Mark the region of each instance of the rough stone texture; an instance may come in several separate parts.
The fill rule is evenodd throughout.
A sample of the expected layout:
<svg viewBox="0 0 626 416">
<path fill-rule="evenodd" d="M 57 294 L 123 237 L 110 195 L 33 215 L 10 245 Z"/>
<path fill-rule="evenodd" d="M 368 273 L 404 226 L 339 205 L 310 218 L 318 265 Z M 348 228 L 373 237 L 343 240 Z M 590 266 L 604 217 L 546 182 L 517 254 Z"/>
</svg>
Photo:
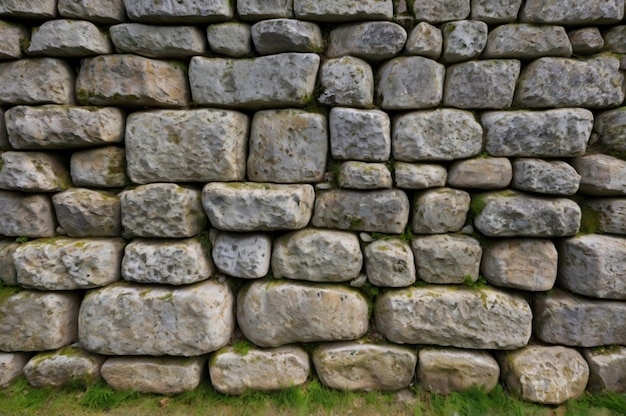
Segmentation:
<svg viewBox="0 0 626 416">
<path fill-rule="evenodd" d="M 65 234 L 72 237 L 110 237 L 119 236 L 122 230 L 121 223 L 121 206 L 120 199 L 117 195 L 105 192 L 83 188 L 72 188 L 56 194 L 52 198 L 57 219 Z"/>
<path fill-rule="evenodd" d="M 482 250 L 479 242 L 470 236 L 451 234 L 441 234 L 437 235 L 415 237 L 412 242 L 412 247 L 415 259 L 417 274 L 418 278 L 429 283 L 440 284 L 454 284 L 462 283 L 468 280 L 473 282 L 478 279 Z"/>
<path fill-rule="evenodd" d="M 250 25 L 234 22 L 226 23 L 211 25 L 207 28 L 207 37 L 210 48 L 212 52 L 232 57 L 242 57 L 251 55 L 253 50 Z"/>
<path fill-rule="evenodd" d="M 565 162 L 556 160 L 550 161 L 539 159 L 520 158 L 513 161 L 513 176 L 512 187 L 517 189 L 545 194 L 556 195 L 573 195 L 577 192 L 580 183 L 581 177 L 571 165 Z"/>
<path fill-rule="evenodd" d="M 131 183 L 126 173 L 126 166 L 125 149 L 119 147 L 107 146 L 94 149 L 78 151 L 72 154 L 70 165 L 70 172 L 73 183 L 76 186 L 104 188 L 110 188 L 123 187 Z"/>
<path fill-rule="evenodd" d="M 271 18 L 288 18 L 293 17 L 293 0 L 242 0 L 237 2 L 237 11 L 240 18 L 244 20 L 259 20 Z"/>
<path fill-rule="evenodd" d="M 121 265 L 121 274 L 124 279 L 131 282 L 176 285 L 190 284 L 208 279 L 214 274 L 215 268 L 210 252 L 201 239 L 197 237 L 192 239 L 176 240 L 133 239 L 125 248 L 124 255 Z"/>
<path fill-rule="evenodd" d="M 333 158 L 341 160 L 358 160 L 368 162 L 383 162 L 389 159 L 391 149 L 390 120 L 387 114 L 379 110 L 367 110 L 348 108 L 334 107 L 330 110 L 329 118 L 330 148 Z"/>
<path fill-rule="evenodd" d="M 183 107 L 189 104 L 189 91 L 185 67 L 176 63 L 151 59 L 139 56 L 126 54 L 118 55 L 103 55 L 86 59 L 81 66 L 76 85 L 76 95 L 80 104 L 87 105 L 137 107 L 149 106 L 160 107 Z"/>
<path fill-rule="evenodd" d="M 5 352 L 24 351 L 44 351 L 58 349 L 77 340 L 77 319 L 80 302 L 80 294 L 76 292 L 50 292 L 12 289 L 8 292 L 4 292 L 0 305 L 0 350 Z"/>
<path fill-rule="evenodd" d="M 19 353 L 0 353 L 0 388 L 7 388 L 12 382 L 22 375 L 23 368 L 26 364 L 30 357 L 30 354 L 17 352 Z"/>
<path fill-rule="evenodd" d="M 328 45 L 325 51 L 326 57 L 333 58 L 349 55 L 375 62 L 390 59 L 397 55 L 403 48 L 407 39 L 407 34 L 403 27 L 398 24 L 391 22 L 366 22 L 340 26 L 330 31 Z"/>
<path fill-rule="evenodd" d="M 516 349 L 526 345 L 531 335 L 532 313 L 530 307 L 523 298 L 490 288 L 479 288 L 475 289 L 439 287 L 413 287 L 388 291 L 376 297 L 374 312 L 377 328 L 386 338 L 395 343 L 428 344 L 474 349 Z"/>
<path fill-rule="evenodd" d="M 165 358 L 155 357 L 110 357 L 103 365 L 101 370 L 102 376 L 109 386 L 114 390 L 127 390 L 131 389 L 140 393 L 175 394 L 196 389 L 202 380 L 206 363 L 206 357 L 169 357 Z"/>
<path fill-rule="evenodd" d="M 86 350 L 107 355 L 146 355 L 197 356 L 217 350 L 227 343 L 235 326 L 234 306 L 235 298 L 227 283 L 212 280 L 202 282 L 177 288 L 120 283 L 88 292 L 81 305 L 78 321 L 80 340 Z"/>
<path fill-rule="evenodd" d="M 392 152 L 395 160 L 409 162 L 418 161 L 463 159 L 479 154 L 482 148 L 483 129 L 475 119 L 473 114 L 467 111 L 451 109 L 439 109 L 430 111 L 409 112 L 398 116 L 393 120 L 392 129 Z"/>
<path fill-rule="evenodd" d="M 500 368 L 496 360 L 487 351 L 476 351 L 460 350 L 452 348 L 431 348 L 427 347 L 419 350 L 418 356 L 419 360 L 417 375 L 420 386 L 432 393 L 446 395 L 455 392 L 462 392 L 474 388 L 482 388 L 487 393 L 493 390 L 498 383 Z"/>
<path fill-rule="evenodd" d="M 101 54 L 110 54 L 113 49 L 110 41 L 105 34 L 94 24 L 86 21 L 78 20 L 72 20 L 58 19 L 45 22 L 33 32 L 30 44 L 26 52 L 30 55 L 68 58 L 71 57 L 83 57 Z"/>
<path fill-rule="evenodd" d="M 441 27 L 443 38 L 442 60 L 447 63 L 453 63 L 470 60 L 479 56 L 487 43 L 487 37 L 488 27 L 486 23 L 481 21 L 463 20 L 448 23 L 444 23 Z"/>
<path fill-rule="evenodd" d="M 560 26 L 539 26 L 527 24 L 509 24 L 500 26 L 490 32 L 483 55 L 484 58 L 512 58 L 526 60 L 534 59 L 545 56 L 557 56 L 568 57 L 572 55 L 572 46 L 564 28 Z"/>
<path fill-rule="evenodd" d="M 301 348 L 294 345 L 274 348 L 263 349 L 257 348 L 251 348 L 245 352 L 241 353 L 237 351 L 232 347 L 225 347 L 214 354 L 209 363 L 209 369 L 211 382 L 216 390 L 222 393 L 230 395 L 239 395 L 251 390 L 260 391 L 274 391 L 301 385 L 307 381 L 310 372 L 309 355 Z"/>
<path fill-rule="evenodd" d="M 626 53 L 626 46 L 623 45 L 626 41 L 626 26 L 622 25 L 623 26 L 615 26 L 608 29 L 603 32 L 603 36 L 605 45 L 605 49 L 611 52 L 621 54 Z"/>
<path fill-rule="evenodd" d="M 416 195 L 413 204 L 413 211 L 411 228 L 414 233 L 421 234 L 436 234 L 459 231 L 465 223 L 470 206 L 470 195 L 464 191 L 451 188 L 435 188 L 437 189 L 427 190 Z"/>
<path fill-rule="evenodd" d="M 39 353 L 29 360 L 23 369 L 24 376 L 30 385 L 34 387 L 46 387 L 50 386 L 55 387 L 63 386 L 72 383 L 79 383 L 84 385 L 88 385 L 97 381 L 100 377 L 100 369 L 106 358 L 99 355 L 90 353 L 82 348 L 78 342 L 55 351 Z"/>
<path fill-rule="evenodd" d="M 6 285 L 13 286 L 17 285 L 17 275 L 13 259 L 13 253 L 21 245 L 13 240 L 3 239 L 0 242 L 0 280 Z"/>
<path fill-rule="evenodd" d="M 552 289 L 557 277 L 558 253 L 554 243 L 548 239 L 533 239 L 505 239 L 491 240 L 484 248 L 480 268 L 482 275 L 493 285 L 528 291 L 546 291 Z"/>
<path fill-rule="evenodd" d="M 440 29 L 426 22 L 420 22 L 413 28 L 408 36 L 405 46 L 405 52 L 409 55 L 420 55 L 428 58 L 437 59 L 441 55 L 443 44 L 443 37 Z"/>
<path fill-rule="evenodd" d="M 251 27 L 251 34 L 255 49 L 260 55 L 266 55 L 287 52 L 300 52 L 305 53 L 322 51 L 324 49 L 323 44 L 322 32 L 317 24 L 311 22 L 307 22 L 290 19 L 273 19 L 261 21 L 255 24 Z"/>
<path fill-rule="evenodd" d="M 393 13 L 393 4 L 392 0 L 362 0 L 358 2 L 354 2 L 349 0 L 294 0 L 294 10 L 295 16 L 299 19 L 329 22 L 340 21 L 365 20 L 391 20 Z"/>
<path fill-rule="evenodd" d="M 192 57 L 189 69 L 189 80 L 194 102 L 198 104 L 256 109 L 269 107 L 302 106 L 309 102 L 312 96 L 320 60 L 319 56 L 315 54 L 286 53 L 250 59 L 233 60 L 218 58 Z"/>
<path fill-rule="evenodd" d="M 405 193 L 398 189 L 370 191 L 329 190 L 316 193 L 314 215 L 311 223 L 315 227 L 372 232 L 377 232 L 393 234 L 399 234 L 403 232 L 408 222 L 409 210 L 409 202 Z"/>
<path fill-rule="evenodd" d="M 534 317 L 534 335 L 541 340 L 548 343 L 579 347 L 594 347 L 608 345 L 624 345 L 626 341 L 626 302 L 613 300 L 599 300 L 591 299 L 559 290 L 554 290 L 546 294 L 538 295 L 533 305 Z"/>
<path fill-rule="evenodd" d="M 474 225 L 482 234 L 492 237 L 559 237 L 575 235 L 578 231 L 581 219 L 581 209 L 574 201 L 564 198 L 542 198 L 510 190 L 496 191 L 479 195 L 473 198 L 479 202 L 473 202 L 475 218 Z"/>
<path fill-rule="evenodd" d="M 590 373 L 587 388 L 591 393 L 604 392 L 612 392 L 620 394 L 626 393 L 626 381 L 623 376 L 626 372 L 626 347 L 620 346 L 616 346 L 607 350 L 599 349 L 586 349 L 581 352 L 589 366 Z"/>
<path fill-rule="evenodd" d="M 321 92 L 318 100 L 322 103 L 328 105 L 350 106 L 355 107 L 368 107 L 373 104 L 374 88 L 374 76 L 371 68 L 369 64 L 361 59 L 350 56 L 346 56 L 341 58 L 329 59 L 323 62 L 320 71 L 320 82 Z"/>
<path fill-rule="evenodd" d="M 74 103 L 74 71 L 67 62 L 54 58 L 32 58 L 0 63 L 0 104 L 26 104 L 30 105 L 45 104 L 59 104 L 70 105 Z"/>
<path fill-rule="evenodd" d="M 381 107 L 386 110 L 394 110 L 417 109 L 436 107 L 440 104 L 443 95 L 445 70 L 444 66 L 433 60 L 419 56 L 395 58 L 382 65 L 377 74 L 377 87 L 376 94 L 381 103 Z"/>
<path fill-rule="evenodd" d="M 258 231 L 291 230 L 303 228 L 307 225 L 312 215 L 315 193 L 312 185 L 286 185 L 276 184 L 242 183 L 231 184 L 214 182 L 204 186 L 202 197 L 202 202 L 211 223 L 215 228 L 226 231 Z"/>
<path fill-rule="evenodd" d="M 465 19 L 470 13 L 470 0 L 427 0 L 423 1 L 414 2 L 413 7 L 413 13 L 416 19 L 426 21 L 430 23 L 438 23 L 448 21 Z"/>
<path fill-rule="evenodd" d="M 0 20 L 0 36 L 3 40 L 3 44 L 0 47 L 0 59 L 18 59 L 23 57 L 23 45 L 27 44 L 30 38 L 30 32 L 26 27 Z"/>
<path fill-rule="evenodd" d="M 573 49 L 573 53 L 577 55 L 584 54 L 592 54 L 601 51 L 604 46 L 604 40 L 598 28 L 596 27 L 591 27 L 574 30 L 567 33 Z"/>
<path fill-rule="evenodd" d="M 184 187 L 174 184 L 155 183 L 141 186 L 121 192 L 121 214 L 122 226 L 127 234 L 137 237 L 150 237 L 177 238 L 190 237 L 200 233 L 206 225 L 206 216 L 202 209 L 201 192 L 197 189 Z"/>
<path fill-rule="evenodd" d="M 471 18 L 475 20 L 480 20 L 490 24 L 511 22 L 515 21 L 523 0 L 471 0 Z"/>
<path fill-rule="evenodd" d="M 304 229 L 280 237 L 275 240 L 271 261 L 271 265 L 274 277 L 321 282 L 342 282 L 357 278 L 362 268 L 363 258 L 358 237 L 353 233 L 343 231 L 308 229 Z"/>
<path fill-rule="evenodd" d="M 65 165 L 61 156 L 54 154 L 39 152 L 6 151 L 0 154 L 0 189 L 30 192 L 54 192 L 64 190 L 71 186 L 70 175 Z"/>
<path fill-rule="evenodd" d="M 184 59 L 194 55 L 204 55 L 206 51 L 206 37 L 201 29 L 193 26 L 157 26 L 134 23 L 114 25 L 109 30 L 112 42 L 119 53 L 130 53 L 145 56 L 151 58 L 163 58 Z"/>
<path fill-rule="evenodd" d="M 236 181 L 245 179 L 245 165 L 249 123 L 248 115 L 235 111 L 212 109 L 196 109 L 192 110 L 161 110 L 133 113 L 127 118 L 125 140 L 126 148 L 127 172 L 133 182 L 143 184 L 154 182 L 187 182 Z"/>
<path fill-rule="evenodd" d="M 545 57 L 537 59 L 526 66 L 520 77 L 515 96 L 515 103 L 524 107 L 533 108 L 558 107 L 575 107 L 602 108 L 620 105 L 624 100 L 624 90 L 622 89 L 623 77 L 619 70 L 620 66 L 618 57 L 609 55 L 600 55 L 587 60 L 577 60 L 565 58 L 557 58 Z"/>
<path fill-rule="evenodd" d="M 570 25 L 588 25 L 613 23 L 622 19 L 624 15 L 624 2 L 620 0 L 600 0 L 596 1 L 578 0 L 568 0 L 557 2 L 547 2 L 543 0 L 527 0 L 520 14 L 520 20 L 524 22 L 537 23 L 548 23 Z"/>
<path fill-rule="evenodd" d="M 626 199 L 620 198 L 600 198 L 596 199 L 583 201 L 581 206 L 583 207 L 583 220 L 588 215 L 593 223 L 596 227 L 597 231 L 606 233 L 615 234 L 626 235 Z"/>
<path fill-rule="evenodd" d="M 403 287 L 412 285 L 416 280 L 415 260 L 410 245 L 399 238 L 385 239 L 377 240 L 366 246 L 364 250 L 365 268 L 368 280 L 373 285 L 385 287 Z"/>
<path fill-rule="evenodd" d="M 626 152 L 626 107 L 620 107 L 620 108 L 603 112 L 597 115 L 595 119 L 594 130 L 597 135 L 599 142 L 608 149 L 619 152 Z"/>
<path fill-rule="evenodd" d="M 326 167 L 326 157 L 328 149 L 327 121 L 325 115 L 294 109 L 268 110 L 256 112 L 253 118 L 251 125 L 247 166 L 247 175 L 250 180 L 256 182 L 291 183 L 302 183 L 319 182 L 323 180 Z M 241 144 L 241 151 L 245 158 L 246 146 L 246 128 L 242 131 Z M 219 178 L 222 173 L 218 168 L 215 180 L 227 180 Z M 232 147 L 230 141 L 225 140 L 225 146 Z M 241 174 L 243 180 L 243 170 Z"/>
<path fill-rule="evenodd" d="M 506 158 L 490 158 L 484 158 L 472 159 L 453 162 L 449 169 L 447 181 L 448 185 L 453 187 L 464 188 L 493 189 L 506 188 L 511 181 L 513 173 L 511 162 Z"/>
<path fill-rule="evenodd" d="M 626 195 L 626 161 L 610 156 L 602 154 L 592 154 L 576 158 L 572 161 L 572 165 L 581 176 L 580 191 L 585 194 L 594 195 L 617 196 Z"/>
<path fill-rule="evenodd" d="M 473 61 L 457 64 L 447 68 L 447 72 L 443 102 L 445 106 L 457 107 L 467 109 L 471 108 L 482 109 L 503 109 L 511 106 L 521 65 L 518 60 L 494 60 L 487 60 Z"/>
<path fill-rule="evenodd" d="M 395 162 L 394 166 L 395 176 L 395 186 L 399 188 L 410 189 L 422 189 L 436 187 L 441 187 L 446 184 L 447 176 L 447 171 L 445 167 L 440 165 L 426 164 L 415 164 L 400 162 Z"/>
<path fill-rule="evenodd" d="M 341 164 L 339 168 L 338 179 L 338 184 L 340 188 L 361 189 L 384 189 L 392 187 L 392 177 L 391 173 L 385 164 L 379 163 L 368 163 L 353 161 L 348 161 Z"/>
<path fill-rule="evenodd" d="M 228 0 L 211 0 L 207 1 L 193 0 L 179 0 L 175 3 L 169 2 L 155 2 L 151 0 L 124 0 L 126 11 L 130 19 L 135 21 L 164 24 L 191 23 L 207 23 L 232 19 L 234 15 L 234 4 Z"/>
<path fill-rule="evenodd" d="M 26 2 L 22 0 L 4 0 L 0 5 L 0 16 L 5 16 L 17 18 L 42 19 L 48 19 L 56 17 L 56 0 L 34 0 Z"/>
<path fill-rule="evenodd" d="M 11 146 L 8 139 L 7 132 L 5 124 L 5 113 L 1 108 L 0 110 L 0 150 L 6 150 L 11 149 Z"/>
<path fill-rule="evenodd" d="M 575 399 L 580 397 L 584 394 L 589 376 L 589 367 L 583 357 L 574 349 L 557 346 L 538 346 L 533 345 L 519 350 L 504 353 L 500 360 L 502 372 L 502 378 L 513 394 L 524 400 L 545 404 L 559 405 L 569 399 Z"/>
<path fill-rule="evenodd" d="M 398 390 L 408 387 L 413 378 L 417 361 L 417 355 L 413 349 L 387 344 L 378 344 L 352 342 L 322 344 L 311 353 L 316 372 L 323 384 L 331 388 L 346 391 L 379 391 Z"/>
<path fill-rule="evenodd" d="M 364 335 L 368 328 L 368 308 L 366 300 L 361 293 L 353 289 L 338 285 L 314 284 L 279 280 L 275 281 L 261 280 L 252 283 L 239 291 L 237 302 L 237 320 L 240 328 L 246 337 L 255 344 L 262 347 L 274 347 L 297 342 L 340 341 L 356 339 Z"/>
<path fill-rule="evenodd" d="M 240 278 L 260 278 L 268 274 L 270 267 L 270 262 L 272 250 L 272 239 L 271 235 L 262 233 L 228 233 L 224 232 L 219 234 L 213 243 L 212 253 L 215 264 L 219 271 L 228 275 Z"/>
<path fill-rule="evenodd" d="M 61 16 L 68 18 L 92 21 L 101 24 L 112 24 L 121 22 L 127 20 L 126 11 L 123 0 L 58 0 L 58 11 Z"/>
<path fill-rule="evenodd" d="M 17 192 L 5 191 L 0 190 L 0 234 L 4 236 L 37 238 L 40 237 L 50 237 L 56 235 L 56 219 L 52 202 L 48 195 L 40 194 L 25 194 Z"/>
</svg>

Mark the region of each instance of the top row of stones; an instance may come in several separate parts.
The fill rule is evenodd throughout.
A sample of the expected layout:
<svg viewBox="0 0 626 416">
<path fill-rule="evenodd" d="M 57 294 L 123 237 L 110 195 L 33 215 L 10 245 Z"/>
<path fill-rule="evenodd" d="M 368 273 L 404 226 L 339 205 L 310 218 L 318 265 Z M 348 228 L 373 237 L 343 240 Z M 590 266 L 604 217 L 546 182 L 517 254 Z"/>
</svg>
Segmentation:
<svg viewBox="0 0 626 416">
<path fill-rule="evenodd" d="M 252 21 L 274 18 L 287 18 L 294 17 L 304 20 L 331 22 L 363 20 L 391 20 L 394 16 L 394 3 L 397 14 L 413 14 L 417 20 L 435 23 L 465 19 L 469 17 L 489 23 L 512 22 L 519 18 L 521 22 L 570 25 L 607 24 L 620 22 L 624 16 L 624 0 L 561 0 L 557 2 L 548 2 L 544 0 L 527 0 L 522 8 L 522 0 L 422 0 L 418 1 L 394 0 L 361 0 L 356 2 L 352 0 L 237 0 L 235 5 L 233 0 L 167 0 L 156 2 L 151 0 L 5 0 L 0 3 L 0 16 L 31 19 L 49 19 L 57 17 L 57 13 L 63 17 L 89 20 L 100 23 L 114 23 L 128 20 L 155 23 L 202 23 L 232 20 L 236 12 L 241 19 Z"/>
</svg>

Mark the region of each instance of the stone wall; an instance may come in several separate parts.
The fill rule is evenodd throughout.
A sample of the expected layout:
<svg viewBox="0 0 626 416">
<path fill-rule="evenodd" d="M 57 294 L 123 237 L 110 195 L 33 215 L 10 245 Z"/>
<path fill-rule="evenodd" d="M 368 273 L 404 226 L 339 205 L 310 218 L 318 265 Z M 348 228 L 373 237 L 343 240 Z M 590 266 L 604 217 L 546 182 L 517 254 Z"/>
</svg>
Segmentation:
<svg viewBox="0 0 626 416">
<path fill-rule="evenodd" d="M 102 376 L 113 388 L 165 393 L 181 392 L 209 382 L 226 395 L 298 385 L 316 376 L 328 387 L 349 390 L 400 390 L 414 383 L 432 392 L 447 393 L 478 385 L 489 391 L 499 382 L 524 400 L 558 404 L 587 390 L 626 392 L 626 118 L 623 105 L 626 43 L 623 0 L 418 0 L 236 0 L 5 0 L 0 3 L 0 271 L 0 385 L 7 385 L 22 372 L 34 386 L 59 385 L 74 379 L 87 383 Z"/>
</svg>

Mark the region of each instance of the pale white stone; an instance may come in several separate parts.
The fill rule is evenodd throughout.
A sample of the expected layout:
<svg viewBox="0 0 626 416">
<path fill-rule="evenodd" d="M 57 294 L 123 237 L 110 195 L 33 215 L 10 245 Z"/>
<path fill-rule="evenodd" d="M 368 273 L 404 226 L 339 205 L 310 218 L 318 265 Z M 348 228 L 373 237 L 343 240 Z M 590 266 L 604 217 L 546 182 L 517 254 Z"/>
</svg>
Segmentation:
<svg viewBox="0 0 626 416">
<path fill-rule="evenodd" d="M 373 105 L 374 85 L 374 76 L 371 68 L 369 64 L 363 60 L 352 56 L 345 56 L 340 58 L 330 59 L 323 62 L 320 69 L 320 80 L 321 92 L 318 99 L 322 104 L 331 105 L 361 107 L 367 107 Z"/>
<path fill-rule="evenodd" d="M 5 388 L 9 386 L 12 382 L 22 375 L 23 368 L 26 364 L 30 357 L 30 354 L 18 352 L 16 353 L 6 353 L 2 352 L 0 355 L 0 387 Z"/>
<path fill-rule="evenodd" d="M 593 225 L 597 225 L 597 230 L 601 232 L 613 234 L 626 235 L 626 199 L 622 198 L 595 198 L 582 202 L 583 212 L 583 221 L 586 215 L 591 216 Z"/>
<path fill-rule="evenodd" d="M 399 188 L 410 189 L 423 189 L 435 187 L 441 187 L 445 185 L 447 180 L 447 171 L 444 166 L 431 164 L 414 164 L 402 162 L 394 162 L 395 180 L 395 186 Z"/>
<path fill-rule="evenodd" d="M 102 54 L 110 54 L 113 50 L 110 39 L 93 23 L 82 20 L 74 20 L 58 19 L 45 22 L 33 31 L 30 44 L 27 50 L 28 55 L 46 56 L 67 58 L 70 57 L 83 57 Z"/>
<path fill-rule="evenodd" d="M 366 246 L 364 250 L 365 266 L 368 281 L 373 285 L 385 287 L 403 287 L 412 285 L 416 280 L 415 262 L 412 250 L 408 243 L 398 238 L 385 239 L 377 240 Z"/>
<path fill-rule="evenodd" d="M 448 172 L 447 182 L 449 186 L 461 188 L 495 189 L 506 188 L 509 184 L 513 176 L 513 169 L 511 163 L 508 158 L 494 157 L 486 157 L 452 162 Z"/>
<path fill-rule="evenodd" d="M 313 52 L 319 52 L 324 49 L 323 44 L 322 32 L 317 24 L 310 22 L 306 22 L 293 19 L 271 19 L 258 22 L 251 27 L 251 34 L 255 49 L 259 54 L 266 55 L 287 52 L 300 52 L 304 53 Z"/>
<path fill-rule="evenodd" d="M 596 27 L 591 27 L 568 31 L 568 36 L 572 45 L 573 53 L 577 55 L 595 53 L 601 51 L 604 46 L 604 40 L 601 35 L 600 30 Z"/>
<path fill-rule="evenodd" d="M 583 349 L 582 354 L 589 366 L 590 372 L 587 389 L 593 393 L 602 392 L 612 392 L 620 394 L 626 393 L 626 381 L 623 376 L 626 371 L 626 347 L 621 346 L 617 346 L 606 349 L 601 348 L 597 349 Z"/>
<path fill-rule="evenodd" d="M 55 17 L 57 13 L 56 6 L 57 0 L 31 0 L 26 2 L 22 0 L 4 0 L 0 5 L 0 16 L 6 16 L 14 18 L 38 19 L 50 19 Z"/>
<path fill-rule="evenodd" d="M 233 18 L 234 14 L 234 2 L 227 0 L 184 0 L 157 2 L 150 0 L 124 0 L 126 11 L 130 19 L 135 21 L 164 24 L 187 23 L 203 23 L 229 20 Z"/>
<path fill-rule="evenodd" d="M 54 351 L 40 353 L 31 358 L 23 369 L 24 376 L 30 385 L 34 387 L 57 387 L 77 382 L 86 385 L 96 382 L 100 377 L 100 370 L 106 358 L 100 355 L 90 353 L 82 348 L 79 343 L 75 343 Z"/>
<path fill-rule="evenodd" d="M 369 163 L 353 161 L 348 161 L 341 164 L 339 169 L 338 178 L 338 184 L 340 188 L 361 189 L 383 189 L 392 187 L 392 177 L 391 173 L 385 164 L 379 163 Z"/>
<path fill-rule="evenodd" d="M 18 59 L 23 57 L 23 47 L 26 45 L 30 38 L 30 31 L 22 25 L 7 21 L 0 20 L 0 36 L 3 40 L 2 45 L 0 45 L 0 59 Z"/>
<path fill-rule="evenodd" d="M 127 20 L 126 12 L 123 0 L 58 0 L 58 11 L 60 15 L 66 18 L 79 19 L 91 21 L 102 24 L 112 24 L 121 22 Z"/>
<path fill-rule="evenodd" d="M 43 104 L 57 104 L 70 105 L 75 102 L 74 91 L 74 69 L 65 61 L 55 58 L 33 58 L 0 63 L 0 104 L 26 104 L 30 105 Z"/>
<path fill-rule="evenodd" d="M 228 22 L 224 23 L 211 25 L 207 28 L 207 37 L 210 49 L 214 52 L 232 57 L 244 57 L 252 54 L 253 48 L 250 25 L 236 22 Z"/>
<path fill-rule="evenodd" d="M 443 37 L 440 29 L 426 22 L 419 22 L 411 31 L 408 36 L 405 46 L 405 51 L 407 55 L 420 55 L 428 58 L 437 59 L 441 55 L 443 44 Z"/>
<path fill-rule="evenodd" d="M 348 55 L 354 56 L 369 61 L 378 61 L 390 59 L 397 55 L 402 49 L 407 39 L 407 33 L 399 24 L 391 22 L 364 22 L 339 26 L 331 31 L 329 36 L 328 45 L 325 51 L 326 57 L 333 58 Z"/>
<path fill-rule="evenodd" d="M 528 24 L 505 24 L 497 27 L 489 33 L 487 43 L 483 55 L 484 58 L 512 58 L 526 60 L 535 59 L 544 56 L 558 56 L 567 57 L 571 56 L 573 51 L 571 43 L 564 28 L 560 26 L 540 26 Z"/>
<path fill-rule="evenodd" d="M 328 22 L 341 21 L 364 20 L 391 20 L 393 13 L 393 4 L 392 0 L 361 0 L 357 2 L 346 0 L 294 0 L 294 13 L 297 18 L 305 20 L 311 20 Z"/>
<path fill-rule="evenodd" d="M 413 12 L 416 19 L 426 21 L 430 23 L 439 23 L 448 21 L 465 19 L 470 13 L 470 0 L 421 0 L 413 3 Z"/>
<path fill-rule="evenodd" d="M 110 188 L 123 187 L 131 183 L 127 175 L 126 170 L 125 148 L 110 146 L 106 146 L 88 150 L 78 151 L 72 154 L 70 165 L 70 172 L 74 186 L 105 188 Z"/>
<path fill-rule="evenodd" d="M 394 58 L 382 65 L 377 73 L 377 83 L 376 96 L 380 100 L 382 108 L 386 110 L 400 110 L 429 108 L 438 106 L 442 99 L 444 87 L 445 67 L 436 61 L 420 56 Z"/>
<path fill-rule="evenodd" d="M 0 189 L 30 192 L 54 192 L 64 190 L 71 186 L 71 181 L 69 172 L 61 156 L 56 154 L 40 152 L 7 151 L 0 154 Z"/>
<path fill-rule="evenodd" d="M 272 239 L 271 235 L 263 233 L 234 233 L 220 232 L 213 243 L 212 253 L 215 264 L 219 271 L 228 275 L 240 278 L 260 278 L 265 276 L 269 273 L 272 248 Z"/>
<path fill-rule="evenodd" d="M 56 235 L 56 219 L 52 202 L 49 196 L 44 194 L 28 194 L 24 193 L 0 190 L 0 235 L 16 237 L 50 237 Z"/>
<path fill-rule="evenodd" d="M 440 234 L 436 235 L 414 237 L 412 247 L 415 258 L 417 277 L 426 282 L 438 284 L 454 284 L 463 283 L 468 280 L 475 282 L 478 278 L 482 249 L 478 241 L 469 236 L 458 234 Z"/>
<path fill-rule="evenodd" d="M 105 192 L 83 188 L 72 188 L 65 191 L 57 193 L 52 198 L 58 222 L 65 234 L 71 237 L 112 237 L 121 235 L 121 208 L 120 199 L 117 195 Z"/>
<path fill-rule="evenodd" d="M 293 17 L 293 0 L 239 0 L 237 3 L 237 11 L 240 18 L 244 20 L 261 20 L 271 18 L 288 18 Z"/>
<path fill-rule="evenodd" d="M 619 196 L 626 195 L 626 161 L 610 156 L 602 154 L 590 154 L 576 158 L 572 161 L 572 165 L 581 176 L 581 180 L 579 189 L 583 193 L 591 195 Z"/>
<path fill-rule="evenodd" d="M 465 223 L 470 206 L 470 195 L 466 192 L 461 190 L 450 188 L 435 188 L 437 189 L 427 190 L 416 195 L 413 204 L 413 212 L 411 228 L 414 233 L 421 234 L 436 234 L 459 231 Z"/>
<path fill-rule="evenodd" d="M 614 23 L 622 19 L 624 15 L 624 2 L 620 0 L 567 0 L 556 2 L 547 2 L 543 0 L 527 0 L 524 5 L 520 14 L 520 20 L 524 22 L 537 23 L 548 23 L 570 25 L 588 25 Z"/>
<path fill-rule="evenodd" d="M 13 253 L 21 245 L 14 240 L 2 239 L 0 241 L 0 280 L 6 285 L 13 286 L 17 285 L 17 276 L 13 259 Z"/>
<path fill-rule="evenodd" d="M 111 26 L 109 30 L 110 35 L 117 52 L 124 53 L 131 53 L 152 58 L 163 58 L 184 59 L 196 55 L 204 55 L 206 51 L 206 37 L 201 29 L 193 26 L 161 26 L 130 23 Z"/>
<path fill-rule="evenodd" d="M 515 21 L 523 0 L 471 0 L 471 19 L 480 20 L 490 24 L 495 23 L 503 23 Z"/>
<path fill-rule="evenodd" d="M 443 43 L 442 58 L 445 63 L 453 63 L 470 60 L 479 56 L 487 44 L 487 37 L 488 27 L 485 22 L 473 20 L 462 20 L 442 24 L 441 28 L 443 39 Z"/>
<path fill-rule="evenodd" d="M 518 158 L 513 161 L 513 174 L 512 187 L 517 189 L 545 194 L 560 195 L 574 195 L 578 190 L 581 179 L 581 177 L 571 165 L 565 162 L 556 160 L 552 161 L 539 159 Z"/>
<path fill-rule="evenodd" d="M 389 159 L 391 149 L 390 120 L 386 113 L 379 110 L 367 110 L 348 108 L 334 107 L 330 110 L 329 117 L 330 147 L 333 158 L 341 160 L 358 160 L 368 162 L 383 162 Z"/>
</svg>

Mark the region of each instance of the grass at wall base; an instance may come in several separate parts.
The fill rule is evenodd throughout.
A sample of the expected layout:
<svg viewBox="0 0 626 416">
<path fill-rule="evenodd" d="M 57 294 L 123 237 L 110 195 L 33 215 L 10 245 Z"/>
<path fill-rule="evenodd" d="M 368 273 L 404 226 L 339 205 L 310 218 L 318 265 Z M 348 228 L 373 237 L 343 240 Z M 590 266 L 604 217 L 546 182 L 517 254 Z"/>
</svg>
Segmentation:
<svg viewBox="0 0 626 416">
<path fill-rule="evenodd" d="M 0 390 L 0 416 L 62 416 L 99 415 L 140 416 L 147 415 L 226 415 L 230 416 L 285 415 L 293 416 L 308 415 L 370 415 L 461 416 L 504 415 L 523 416 L 527 415 L 550 416 L 621 416 L 626 415 L 626 395 L 611 393 L 587 394 L 580 399 L 569 401 L 560 406 L 542 406 L 518 400 L 507 394 L 499 384 L 489 395 L 477 390 L 443 396 L 430 394 L 416 387 L 400 392 L 387 393 L 377 392 L 342 392 L 326 388 L 315 379 L 301 387 L 294 387 L 273 393 L 252 392 L 239 396 L 226 396 L 215 391 L 208 383 L 204 382 L 195 390 L 176 395 L 141 394 L 133 391 L 113 391 L 102 380 L 86 388 L 81 385 L 71 385 L 59 388 L 32 388 L 22 376 L 10 386 Z"/>
</svg>

